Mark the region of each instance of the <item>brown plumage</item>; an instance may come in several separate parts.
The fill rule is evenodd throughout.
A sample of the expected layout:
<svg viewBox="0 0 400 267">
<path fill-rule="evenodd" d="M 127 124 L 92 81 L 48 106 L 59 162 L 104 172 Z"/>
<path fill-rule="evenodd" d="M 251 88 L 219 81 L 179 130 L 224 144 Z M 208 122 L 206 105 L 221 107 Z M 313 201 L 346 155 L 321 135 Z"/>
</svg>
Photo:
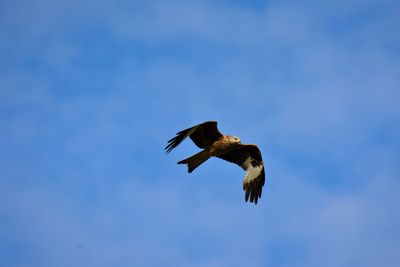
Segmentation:
<svg viewBox="0 0 400 267">
<path fill-rule="evenodd" d="M 165 148 L 166 152 L 168 153 L 180 144 L 185 138 L 189 137 L 197 146 L 203 150 L 196 154 L 190 157 L 178 162 L 178 164 L 187 164 L 189 174 L 200 165 L 211 157 L 214 156 L 236 164 L 243 168 L 247 172 L 243 181 L 243 189 L 245 192 L 245 197 L 246 203 L 250 198 L 250 202 L 257 204 L 258 200 L 261 196 L 262 192 L 262 188 L 265 182 L 265 172 L 263 163 L 261 153 L 257 146 L 253 144 L 241 144 L 239 138 L 234 136 L 224 135 L 218 130 L 216 121 L 209 121 L 178 132 L 176 136 L 170 140 Z"/>
</svg>

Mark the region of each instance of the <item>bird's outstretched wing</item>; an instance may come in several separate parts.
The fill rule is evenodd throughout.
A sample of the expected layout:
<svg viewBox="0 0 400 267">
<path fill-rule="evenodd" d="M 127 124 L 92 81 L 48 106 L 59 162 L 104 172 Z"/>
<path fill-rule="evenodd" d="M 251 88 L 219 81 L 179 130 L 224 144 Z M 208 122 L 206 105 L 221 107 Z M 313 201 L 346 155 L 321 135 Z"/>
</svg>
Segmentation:
<svg viewBox="0 0 400 267">
<path fill-rule="evenodd" d="M 247 172 L 243 181 L 243 189 L 245 192 L 245 197 L 246 203 L 250 198 L 250 202 L 257 204 L 259 198 L 261 198 L 262 188 L 265 182 L 265 174 L 264 165 L 262 159 L 261 153 L 256 145 L 252 145 L 238 144 L 234 149 L 227 153 L 217 156 L 220 158 L 225 160 L 236 164 L 243 168 Z"/>
<path fill-rule="evenodd" d="M 185 138 L 189 136 L 194 143 L 200 148 L 204 148 L 217 140 L 223 136 L 223 134 L 219 132 L 216 121 L 209 121 L 203 123 L 181 131 L 177 133 L 175 137 L 169 140 L 167 146 L 165 147 L 166 153 L 168 153 L 182 142 Z"/>
</svg>

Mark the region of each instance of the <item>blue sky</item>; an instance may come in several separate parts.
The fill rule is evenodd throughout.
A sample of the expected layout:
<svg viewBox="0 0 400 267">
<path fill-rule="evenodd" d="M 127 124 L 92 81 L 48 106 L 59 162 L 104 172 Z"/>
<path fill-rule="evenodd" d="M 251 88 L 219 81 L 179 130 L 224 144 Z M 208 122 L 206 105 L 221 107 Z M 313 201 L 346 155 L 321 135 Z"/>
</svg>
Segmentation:
<svg viewBox="0 0 400 267">
<path fill-rule="evenodd" d="M 2 1 L 0 5 L 0 212 L 0 266 L 144 266 L 312 266 L 400 266 L 400 215 L 398 210 L 400 183 L 400 29 L 400 3 L 396 1 L 357 0 L 319 1 L 227 1 L 221 0 L 173 1 Z M 267 180 L 259 206 L 245 204 L 241 186 L 244 172 L 236 166 L 217 159 L 210 160 L 190 175 L 175 163 L 199 150 L 188 140 L 167 156 L 163 151 L 166 143 L 177 131 L 207 120 L 218 120 L 221 132 L 238 136 L 246 143 L 257 143 L 262 151 L 266 167 Z"/>
</svg>

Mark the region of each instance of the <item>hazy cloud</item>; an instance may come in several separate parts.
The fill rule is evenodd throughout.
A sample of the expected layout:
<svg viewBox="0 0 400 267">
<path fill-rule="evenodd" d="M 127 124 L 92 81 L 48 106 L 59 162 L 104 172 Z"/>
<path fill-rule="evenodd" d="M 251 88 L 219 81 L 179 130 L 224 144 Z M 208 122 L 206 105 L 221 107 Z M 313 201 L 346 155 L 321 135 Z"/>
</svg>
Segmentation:
<svg viewBox="0 0 400 267">
<path fill-rule="evenodd" d="M 109 266 L 114 265 L 133 266 L 295 266 L 398 266 L 400 239 L 398 228 L 400 218 L 397 210 L 400 170 L 397 163 L 399 156 L 399 68 L 398 5 L 396 1 L 338 1 L 321 4 L 314 1 L 190 1 L 135 1 L 65 2 L 55 1 L 2 3 L 0 24 L 1 34 L 0 54 L 4 63 L 0 68 L 0 222 L 0 264 L 8 266 Z M 190 175 L 175 162 L 197 151 L 189 141 L 166 157 L 162 150 L 166 141 L 181 129 L 208 119 L 219 119 L 222 132 L 239 136 L 246 142 L 257 143 L 262 149 L 267 168 L 267 183 L 258 207 L 245 204 L 241 188 L 242 170 L 236 166 L 214 159 Z"/>
</svg>

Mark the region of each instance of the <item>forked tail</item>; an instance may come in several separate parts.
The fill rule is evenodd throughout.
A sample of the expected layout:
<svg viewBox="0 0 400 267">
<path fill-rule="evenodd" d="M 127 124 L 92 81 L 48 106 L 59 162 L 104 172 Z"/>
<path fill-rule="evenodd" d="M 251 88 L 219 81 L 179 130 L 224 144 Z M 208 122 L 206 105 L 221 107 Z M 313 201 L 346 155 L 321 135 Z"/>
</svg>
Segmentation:
<svg viewBox="0 0 400 267">
<path fill-rule="evenodd" d="M 210 158 L 210 157 L 209 153 L 205 150 L 202 151 L 190 157 L 178 162 L 178 164 L 187 164 L 188 166 L 188 172 L 190 173 L 200 165 L 204 162 Z"/>
</svg>

